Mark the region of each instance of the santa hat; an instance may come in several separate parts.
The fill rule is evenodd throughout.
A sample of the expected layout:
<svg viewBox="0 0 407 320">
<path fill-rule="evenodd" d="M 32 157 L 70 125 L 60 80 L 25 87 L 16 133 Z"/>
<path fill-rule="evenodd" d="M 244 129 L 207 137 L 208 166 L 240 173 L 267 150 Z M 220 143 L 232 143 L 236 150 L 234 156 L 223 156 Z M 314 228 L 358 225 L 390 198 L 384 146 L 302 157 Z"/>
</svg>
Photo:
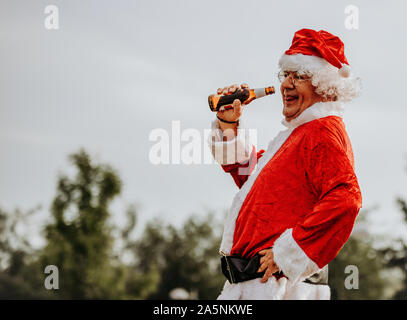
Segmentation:
<svg viewBox="0 0 407 320">
<path fill-rule="evenodd" d="M 325 95 L 333 95 L 343 100 L 350 100 L 360 92 L 360 79 L 351 77 L 351 69 L 344 53 L 344 45 L 340 38 L 324 30 L 317 31 L 310 29 L 301 29 L 295 33 L 291 46 L 280 58 L 279 65 L 282 70 L 291 71 L 296 71 L 300 73 L 306 73 L 312 76 L 312 84 L 317 87 L 317 93 Z"/>
</svg>

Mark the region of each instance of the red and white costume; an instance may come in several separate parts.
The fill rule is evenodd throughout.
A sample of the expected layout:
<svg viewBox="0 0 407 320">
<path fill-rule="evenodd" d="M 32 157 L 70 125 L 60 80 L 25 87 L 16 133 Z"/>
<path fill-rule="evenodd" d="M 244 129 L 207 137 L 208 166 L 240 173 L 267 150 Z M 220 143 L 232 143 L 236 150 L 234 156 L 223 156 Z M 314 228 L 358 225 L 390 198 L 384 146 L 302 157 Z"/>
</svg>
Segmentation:
<svg viewBox="0 0 407 320">
<path fill-rule="evenodd" d="M 224 171 L 231 174 L 240 190 L 236 194 L 226 219 L 220 251 L 226 254 L 250 258 L 262 249 L 273 248 L 275 262 L 286 277 L 278 279 L 270 277 L 266 283 L 261 283 L 259 278 L 231 285 L 227 280 L 218 299 L 330 299 L 330 288 L 326 285 L 307 284 L 302 281 L 320 270 L 334 258 L 350 236 L 356 217 L 362 205 L 361 193 L 354 170 L 354 161 L 352 149 L 342 118 L 344 110 L 342 102 L 337 101 L 315 103 L 289 122 L 281 121 L 287 128 L 270 141 L 267 150 L 257 151 L 250 141 L 248 130 L 244 130 L 241 121 L 238 130 L 238 135 L 232 141 L 222 141 L 222 134 L 215 119 L 212 124 L 212 132 L 208 141 L 216 161 L 221 164 Z M 248 170 L 242 175 L 241 169 Z"/>
</svg>

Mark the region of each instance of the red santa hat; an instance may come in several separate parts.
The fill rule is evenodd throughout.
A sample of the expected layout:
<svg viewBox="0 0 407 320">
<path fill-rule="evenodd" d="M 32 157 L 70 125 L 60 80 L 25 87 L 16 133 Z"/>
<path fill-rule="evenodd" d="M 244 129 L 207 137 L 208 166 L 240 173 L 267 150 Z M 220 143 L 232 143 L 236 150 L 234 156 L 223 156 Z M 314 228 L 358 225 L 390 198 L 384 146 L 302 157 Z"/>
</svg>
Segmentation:
<svg viewBox="0 0 407 320">
<path fill-rule="evenodd" d="M 307 73 L 313 77 L 312 82 L 317 88 L 318 93 L 329 95 L 334 95 L 345 100 L 350 100 L 360 92 L 360 79 L 351 77 L 351 69 L 344 53 L 344 45 L 340 38 L 324 30 L 317 31 L 310 29 L 301 29 L 295 33 L 291 46 L 280 58 L 279 65 L 282 70 L 292 71 L 296 71 L 300 73 Z"/>
</svg>

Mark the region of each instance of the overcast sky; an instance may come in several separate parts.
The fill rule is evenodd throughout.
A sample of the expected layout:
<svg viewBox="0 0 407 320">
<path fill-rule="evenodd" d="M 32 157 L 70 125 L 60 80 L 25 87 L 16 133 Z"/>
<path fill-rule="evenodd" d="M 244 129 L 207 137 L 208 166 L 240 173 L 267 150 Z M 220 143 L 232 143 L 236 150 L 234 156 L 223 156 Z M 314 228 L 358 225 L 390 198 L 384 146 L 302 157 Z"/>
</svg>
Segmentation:
<svg viewBox="0 0 407 320">
<path fill-rule="evenodd" d="M 42 208 L 33 228 L 49 217 L 49 207 L 55 192 L 58 172 L 72 172 L 66 157 L 84 146 L 97 161 L 109 163 L 117 169 L 124 183 L 122 196 L 113 204 L 116 222 L 123 225 L 122 207 L 131 203 L 140 203 L 140 224 L 157 215 L 178 224 L 192 213 L 204 214 L 207 208 L 220 212 L 228 208 L 237 190 L 232 178 L 224 173 L 218 165 L 153 165 L 149 160 L 149 150 L 156 143 L 149 140 L 149 133 L 156 128 L 163 128 L 171 132 L 171 122 L 178 119 L 182 129 L 194 128 L 203 133 L 215 116 L 208 108 L 207 95 L 228 84 L 247 82 L 252 87 L 279 85 L 276 76 L 279 57 L 290 45 L 294 32 L 302 28 L 323 29 L 339 36 L 345 44 L 345 54 L 354 71 L 362 77 L 364 89 L 362 96 L 346 106 L 344 121 L 353 146 L 357 174 L 362 192 L 364 209 L 378 206 L 371 218 L 375 231 L 395 235 L 402 234 L 406 230 L 399 228 L 402 217 L 394 199 L 399 195 L 407 197 L 407 120 L 405 55 L 407 51 L 405 39 L 407 5 L 401 1 L 334 1 L 198 1 L 106 0 L 32 1 L 0 0 L 0 7 L 0 129 L 0 207 L 10 211 L 16 207 L 28 209 L 40 204 Z M 258 146 L 263 149 L 281 129 L 282 109 L 281 95 L 277 94 L 254 102 L 244 110 L 243 117 L 247 127 L 258 129 Z M 48 31 L 44 26 L 44 8 L 50 4 L 58 6 L 60 29 Z M 346 30 L 344 8 L 351 3 L 359 8 L 359 30 Z"/>
</svg>

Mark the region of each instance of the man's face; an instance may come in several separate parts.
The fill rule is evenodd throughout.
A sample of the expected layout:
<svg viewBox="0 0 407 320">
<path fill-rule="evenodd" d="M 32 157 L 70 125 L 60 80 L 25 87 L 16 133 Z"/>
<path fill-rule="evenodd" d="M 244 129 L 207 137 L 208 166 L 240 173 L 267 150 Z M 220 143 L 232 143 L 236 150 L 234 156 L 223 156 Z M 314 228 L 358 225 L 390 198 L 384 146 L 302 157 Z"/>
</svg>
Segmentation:
<svg viewBox="0 0 407 320">
<path fill-rule="evenodd" d="M 299 116 L 303 111 L 315 103 L 324 100 L 321 96 L 315 93 L 315 87 L 311 83 L 311 79 L 304 75 L 298 75 L 296 72 L 286 71 L 282 73 L 285 77 L 281 84 L 281 91 L 283 102 L 284 107 L 282 112 L 285 117 L 285 121 L 290 121 L 295 118 Z"/>
</svg>

